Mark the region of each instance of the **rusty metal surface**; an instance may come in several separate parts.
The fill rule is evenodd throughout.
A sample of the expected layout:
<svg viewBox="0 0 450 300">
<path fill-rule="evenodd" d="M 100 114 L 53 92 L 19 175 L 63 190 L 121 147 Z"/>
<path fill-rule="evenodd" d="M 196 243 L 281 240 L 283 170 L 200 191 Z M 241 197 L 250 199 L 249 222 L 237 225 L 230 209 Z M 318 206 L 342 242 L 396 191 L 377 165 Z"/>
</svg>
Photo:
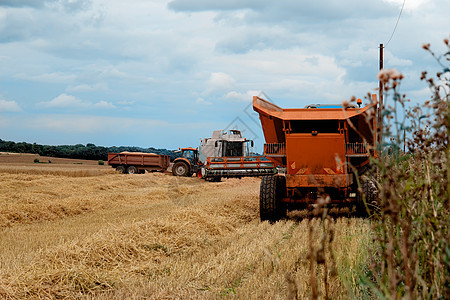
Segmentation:
<svg viewBox="0 0 450 300">
<path fill-rule="evenodd" d="M 130 166 L 156 168 L 163 170 L 167 169 L 170 163 L 170 156 L 166 155 L 161 155 L 142 153 L 137 153 L 129 152 L 127 153 L 108 153 L 108 165 L 115 166 L 121 165 Z"/>
</svg>

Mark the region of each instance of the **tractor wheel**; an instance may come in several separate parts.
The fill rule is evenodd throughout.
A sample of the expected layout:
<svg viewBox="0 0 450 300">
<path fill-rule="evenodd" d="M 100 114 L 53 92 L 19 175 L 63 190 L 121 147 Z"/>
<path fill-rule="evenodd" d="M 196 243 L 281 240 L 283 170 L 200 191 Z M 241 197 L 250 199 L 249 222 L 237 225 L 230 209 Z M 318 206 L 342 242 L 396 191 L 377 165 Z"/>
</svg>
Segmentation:
<svg viewBox="0 0 450 300">
<path fill-rule="evenodd" d="M 137 174 L 138 172 L 137 168 L 134 166 L 129 166 L 127 170 L 128 174 Z"/>
<path fill-rule="evenodd" d="M 188 176 L 189 172 L 189 168 L 186 163 L 179 161 L 174 164 L 172 168 L 172 172 L 174 176 Z"/>
<path fill-rule="evenodd" d="M 126 173 L 126 170 L 124 166 L 117 166 L 116 169 L 117 172 L 124 174 Z"/>
<path fill-rule="evenodd" d="M 285 178 L 278 178 L 284 176 L 264 176 L 261 181 L 260 192 L 260 217 L 261 221 L 267 220 L 272 223 L 282 218 L 286 215 L 286 207 L 281 203 L 281 199 L 285 192 Z"/>
<path fill-rule="evenodd" d="M 357 213 L 363 217 L 367 217 L 371 215 L 379 208 L 378 191 L 376 185 L 375 179 L 371 178 L 368 180 L 363 180 L 361 184 L 362 194 L 358 189 L 357 194 L 357 201 L 356 205 Z"/>
</svg>

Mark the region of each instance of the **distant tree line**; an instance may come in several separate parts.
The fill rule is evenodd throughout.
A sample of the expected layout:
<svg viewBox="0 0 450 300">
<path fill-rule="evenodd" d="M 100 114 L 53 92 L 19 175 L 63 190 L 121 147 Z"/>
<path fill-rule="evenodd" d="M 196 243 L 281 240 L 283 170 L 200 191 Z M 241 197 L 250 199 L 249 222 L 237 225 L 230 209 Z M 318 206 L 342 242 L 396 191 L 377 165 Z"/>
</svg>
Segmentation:
<svg viewBox="0 0 450 300">
<path fill-rule="evenodd" d="M 96 146 L 95 144 L 89 143 L 85 145 L 80 144 L 72 145 L 60 145 L 56 146 L 46 145 L 42 145 L 34 143 L 32 144 L 24 142 L 20 142 L 4 141 L 0 139 L 0 152 L 25 153 L 29 153 L 38 154 L 42 156 L 92 160 L 107 160 L 107 153 L 115 153 L 124 151 L 135 152 L 153 153 L 171 156 L 171 161 L 180 155 L 172 150 L 151 148 L 132 147 L 125 146 L 115 147 L 116 146 L 110 147 Z"/>
</svg>

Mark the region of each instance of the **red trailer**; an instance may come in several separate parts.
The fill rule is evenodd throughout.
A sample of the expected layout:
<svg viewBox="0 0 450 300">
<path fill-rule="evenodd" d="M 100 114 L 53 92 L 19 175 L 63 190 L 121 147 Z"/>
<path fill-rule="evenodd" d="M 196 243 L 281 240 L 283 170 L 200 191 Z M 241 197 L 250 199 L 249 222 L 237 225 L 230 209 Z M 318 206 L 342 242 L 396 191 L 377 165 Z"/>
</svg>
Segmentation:
<svg viewBox="0 0 450 300">
<path fill-rule="evenodd" d="M 160 155 L 152 153 L 132 152 L 122 152 L 120 153 L 108 153 L 108 164 L 114 168 L 119 172 L 123 173 L 134 174 L 140 173 L 143 174 L 146 170 L 150 172 L 153 171 L 166 171 L 170 163 L 170 156 L 166 155 Z"/>
</svg>

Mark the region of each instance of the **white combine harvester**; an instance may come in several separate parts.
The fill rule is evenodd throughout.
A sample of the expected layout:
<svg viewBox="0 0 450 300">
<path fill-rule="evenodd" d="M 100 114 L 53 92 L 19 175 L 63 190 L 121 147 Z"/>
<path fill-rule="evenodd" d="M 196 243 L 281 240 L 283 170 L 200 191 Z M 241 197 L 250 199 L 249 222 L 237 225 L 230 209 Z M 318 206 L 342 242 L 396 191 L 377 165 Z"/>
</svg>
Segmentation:
<svg viewBox="0 0 450 300">
<path fill-rule="evenodd" d="M 243 138 L 239 130 L 231 130 L 227 131 L 219 130 L 215 130 L 211 138 L 206 138 L 202 140 L 198 150 L 193 148 L 185 148 L 181 149 L 182 155 L 174 161 L 173 174 L 177 176 L 191 176 L 194 172 L 200 178 L 212 181 L 220 181 L 222 177 L 228 178 L 232 177 L 237 178 L 252 176 L 272 175 L 277 173 L 275 165 L 263 156 L 254 156 L 251 152 L 253 145 L 253 141 Z"/>
</svg>

